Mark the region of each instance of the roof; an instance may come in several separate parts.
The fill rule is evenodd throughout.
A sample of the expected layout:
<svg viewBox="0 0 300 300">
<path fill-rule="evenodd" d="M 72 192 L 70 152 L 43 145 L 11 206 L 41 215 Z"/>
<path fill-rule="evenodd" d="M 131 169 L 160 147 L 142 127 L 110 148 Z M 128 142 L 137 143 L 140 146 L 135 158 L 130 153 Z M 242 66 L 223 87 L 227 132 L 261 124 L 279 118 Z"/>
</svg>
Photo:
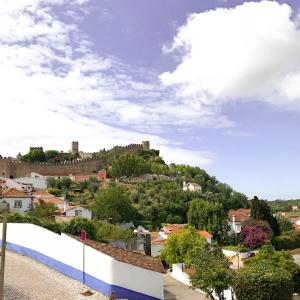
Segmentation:
<svg viewBox="0 0 300 300">
<path fill-rule="evenodd" d="M 162 229 L 165 234 L 177 233 L 178 232 L 182 231 L 187 225 L 188 224 L 171 224 L 164 226 Z"/>
<path fill-rule="evenodd" d="M 164 244 L 166 240 L 167 239 L 162 238 L 159 232 L 153 232 L 150 234 L 151 238 L 151 245 L 158 244 Z"/>
<path fill-rule="evenodd" d="M 233 216 L 235 216 L 235 221 L 238 222 L 246 222 L 250 220 L 250 209 L 245 209 L 241 208 L 237 210 L 229 210 L 228 213 L 228 221 L 232 222 L 233 220 Z"/>
<path fill-rule="evenodd" d="M 5 198 L 30 198 L 33 197 L 29 194 L 25 192 L 17 190 L 18 189 L 12 188 L 10 188 L 4 191 L 3 192 L 2 197 Z"/>
<path fill-rule="evenodd" d="M 41 200 L 45 202 L 46 203 L 51 203 L 55 205 L 62 204 L 64 204 L 64 200 L 61 199 L 57 197 L 52 196 L 54 197 L 35 197 L 33 203 L 35 204 L 39 203 L 39 200 Z"/>
<path fill-rule="evenodd" d="M 199 230 L 198 233 L 201 237 L 206 238 L 212 238 L 213 237 L 210 233 L 205 230 Z"/>
<path fill-rule="evenodd" d="M 33 192 L 33 195 L 36 197 L 53 197 L 53 194 L 50 193 L 45 189 L 41 190 L 37 190 Z"/>
<path fill-rule="evenodd" d="M 134 252 L 120 248 L 114 247 L 110 245 L 90 240 L 81 241 L 79 237 L 73 236 L 72 237 L 81 242 L 93 248 L 102 253 L 114 258 L 118 261 L 133 265 L 141 268 L 161 273 L 165 273 L 162 263 L 160 259 L 145 255 L 140 253 Z"/>
</svg>

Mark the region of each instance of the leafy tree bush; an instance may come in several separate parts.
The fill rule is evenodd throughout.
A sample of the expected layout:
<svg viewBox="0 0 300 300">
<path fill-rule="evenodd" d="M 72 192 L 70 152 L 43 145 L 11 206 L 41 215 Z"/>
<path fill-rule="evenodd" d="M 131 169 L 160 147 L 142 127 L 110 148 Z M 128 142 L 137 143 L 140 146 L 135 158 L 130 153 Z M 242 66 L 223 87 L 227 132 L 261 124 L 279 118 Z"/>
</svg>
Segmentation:
<svg viewBox="0 0 300 300">
<path fill-rule="evenodd" d="M 199 229 L 204 229 L 212 233 L 214 237 L 219 241 L 223 241 L 224 238 L 228 230 L 227 215 L 223 209 L 222 204 L 218 203 L 213 203 L 200 199 L 195 199 L 191 201 L 188 212 L 188 222 L 193 226 Z"/>
<path fill-rule="evenodd" d="M 57 150 L 48 150 L 44 152 L 45 154 L 45 159 L 46 161 L 50 161 L 54 159 L 59 153 Z"/>
<path fill-rule="evenodd" d="M 300 269 L 299 265 L 295 263 L 293 256 L 287 251 L 282 250 L 280 251 L 275 251 L 274 247 L 270 244 L 266 244 L 260 249 L 259 254 L 252 258 L 250 258 L 244 261 L 244 265 L 249 266 L 254 265 L 260 262 L 267 262 L 271 265 L 285 270 L 290 273 L 293 281 L 293 288 L 295 293 L 299 292 L 300 288 L 300 281 L 299 283 L 300 275 Z"/>
<path fill-rule="evenodd" d="M 144 159 L 140 156 L 135 154 L 129 154 L 127 155 L 122 155 L 117 157 L 112 160 L 110 173 L 112 177 L 131 176 L 137 176 L 143 174 L 150 173 L 151 171 L 149 163 Z"/>
<path fill-rule="evenodd" d="M 236 273 L 233 285 L 237 300 L 291 300 L 293 291 L 293 284 L 292 277 L 290 273 L 284 269 L 276 266 L 267 261 L 261 261 L 254 264 L 245 267 L 238 270 Z"/>
<path fill-rule="evenodd" d="M 46 161 L 46 159 L 44 151 L 41 149 L 31 149 L 29 152 L 21 157 L 21 161 L 34 162 L 42 162 Z"/>
<path fill-rule="evenodd" d="M 212 292 L 215 292 L 218 297 L 218 299 L 223 300 L 225 299 L 224 295 L 224 291 L 230 288 L 233 282 L 233 271 L 230 267 L 230 262 L 223 254 L 221 249 L 215 246 L 208 245 L 201 249 L 196 249 L 190 253 L 189 259 L 191 262 L 191 266 L 193 270 L 191 277 L 190 275 L 191 283 L 193 288 L 198 288 L 207 293 L 210 299 L 215 299 Z"/>
<path fill-rule="evenodd" d="M 53 203 L 46 203 L 45 201 L 41 200 L 39 200 L 39 203 L 35 205 L 35 207 L 31 210 L 29 211 L 28 215 L 33 217 L 42 218 L 49 218 L 54 216 L 58 214 L 57 209 Z"/>
<path fill-rule="evenodd" d="M 281 216 L 280 217 L 276 217 L 279 225 L 280 231 L 282 233 L 286 232 L 294 230 L 293 229 L 293 223 L 286 218 Z"/>
<path fill-rule="evenodd" d="M 191 227 L 187 227 L 180 232 L 171 234 L 166 241 L 161 253 L 161 259 L 165 261 L 170 265 L 177 263 L 190 263 L 189 256 L 190 252 L 195 249 L 199 250 L 199 249 L 203 248 L 207 241 L 199 235 L 195 229 Z"/>
<path fill-rule="evenodd" d="M 272 239 L 272 243 L 274 246 L 276 250 L 289 250 L 293 249 L 300 248 L 300 232 L 296 230 L 292 231 L 286 232 L 279 236 L 275 237 Z"/>
<path fill-rule="evenodd" d="M 257 196 L 256 195 L 252 201 L 251 199 L 251 218 L 253 219 L 267 221 L 271 227 L 274 234 L 276 236 L 280 235 L 280 230 L 276 217 L 272 216 L 271 210 L 267 202 L 263 200 L 259 200 Z"/>
<path fill-rule="evenodd" d="M 96 234 L 94 222 L 85 218 L 76 217 L 71 219 L 71 221 L 66 223 L 62 223 L 62 231 L 69 234 L 77 236 L 79 236 L 81 232 L 84 229 L 86 231 L 88 239 L 90 239 L 95 240 L 96 236 Z"/>
<path fill-rule="evenodd" d="M 270 227 L 267 222 L 261 221 L 252 221 L 242 228 L 240 235 L 240 238 L 244 245 L 250 249 L 255 249 L 262 245 L 268 240 L 270 240 L 270 239 L 272 235 L 272 231 Z"/>
<path fill-rule="evenodd" d="M 55 196 L 61 196 L 61 190 L 57 188 L 49 188 L 47 189 L 49 193 Z"/>
<path fill-rule="evenodd" d="M 106 188 L 101 190 L 95 194 L 95 202 L 92 209 L 98 219 L 107 221 L 109 220 L 113 223 L 121 223 L 130 221 L 136 219 L 136 211 L 134 207 L 130 204 L 128 193 L 126 193 L 124 189 L 119 186 L 110 185 Z"/>
</svg>

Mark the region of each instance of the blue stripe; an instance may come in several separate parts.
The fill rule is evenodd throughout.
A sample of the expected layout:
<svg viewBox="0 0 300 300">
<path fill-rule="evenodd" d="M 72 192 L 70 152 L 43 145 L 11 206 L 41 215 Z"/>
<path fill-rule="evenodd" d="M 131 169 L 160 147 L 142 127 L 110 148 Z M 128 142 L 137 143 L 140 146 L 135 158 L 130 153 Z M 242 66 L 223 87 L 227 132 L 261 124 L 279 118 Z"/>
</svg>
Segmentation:
<svg viewBox="0 0 300 300">
<path fill-rule="evenodd" d="M 32 258 L 78 281 L 82 282 L 83 272 L 79 270 L 34 250 L 8 242 L 7 243 L 7 249 L 15 252 Z M 160 299 L 118 286 L 109 284 L 86 273 L 85 274 L 85 284 L 90 287 L 99 292 L 109 297 L 112 291 L 116 291 L 116 298 L 124 298 L 130 300 L 160 300 Z M 134 280 L 134 278 L 131 279 Z"/>
</svg>

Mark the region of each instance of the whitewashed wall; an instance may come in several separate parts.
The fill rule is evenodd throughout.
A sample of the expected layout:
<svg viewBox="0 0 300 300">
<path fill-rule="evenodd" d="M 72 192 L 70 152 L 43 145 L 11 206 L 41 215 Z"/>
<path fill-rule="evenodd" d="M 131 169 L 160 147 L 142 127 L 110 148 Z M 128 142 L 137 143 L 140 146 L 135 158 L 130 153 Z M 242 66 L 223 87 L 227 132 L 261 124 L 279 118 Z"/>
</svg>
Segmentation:
<svg viewBox="0 0 300 300">
<path fill-rule="evenodd" d="M 92 219 L 92 211 L 87 209 L 83 207 L 78 206 L 78 207 L 70 209 L 69 208 L 66 212 L 66 216 L 69 217 L 74 217 L 76 216 L 75 211 L 81 211 L 81 216 L 79 217 L 90 219 Z"/>
<path fill-rule="evenodd" d="M 19 197 L 9 198 L 4 196 L 2 199 L 2 201 L 8 202 L 10 210 L 14 212 L 20 213 L 22 214 L 30 210 L 32 206 L 32 199 L 31 197 L 25 198 L 17 198 Z M 22 203 L 22 207 L 20 208 L 16 207 L 16 208 L 14 207 L 15 201 L 16 200 L 21 201 Z"/>
<path fill-rule="evenodd" d="M 190 280 L 188 274 L 183 271 L 182 271 L 184 267 L 184 264 L 180 263 L 176 264 L 174 264 L 172 265 L 172 269 L 171 276 L 175 279 L 179 281 L 188 286 L 191 286 Z M 224 292 L 224 296 L 226 300 L 232 300 L 232 295 L 230 290 L 229 289 Z M 218 299 L 218 298 L 215 293 L 213 293 L 215 298 Z M 205 293 L 198 289 L 195 289 L 198 291 L 205 294 Z"/>
<path fill-rule="evenodd" d="M 130 300 L 148 300 L 163 299 L 163 274 L 138 267 L 118 261 L 111 257 L 85 245 L 85 284 L 101 292 L 106 295 L 110 295 L 112 291 L 116 291 L 117 298 L 126 298 Z M 79 281 L 83 281 L 83 244 L 64 234 L 59 235 L 38 226 L 31 224 L 16 224 L 8 223 L 7 240 L 7 248 L 13 251 L 27 255 Z M 0 233 L 2 230 L 2 224 L 0 224 Z"/>
<path fill-rule="evenodd" d="M 228 250 L 222 249 L 223 254 L 228 257 L 237 257 L 239 255 L 240 258 L 247 258 L 248 252 L 242 252 L 238 253 L 235 251 Z"/>
</svg>

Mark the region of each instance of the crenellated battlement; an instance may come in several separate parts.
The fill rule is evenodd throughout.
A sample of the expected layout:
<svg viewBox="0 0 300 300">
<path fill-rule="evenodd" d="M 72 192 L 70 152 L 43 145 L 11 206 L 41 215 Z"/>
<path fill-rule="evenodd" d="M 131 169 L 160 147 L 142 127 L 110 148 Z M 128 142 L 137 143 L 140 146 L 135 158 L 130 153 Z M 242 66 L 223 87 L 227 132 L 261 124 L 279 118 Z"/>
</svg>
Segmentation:
<svg viewBox="0 0 300 300">
<path fill-rule="evenodd" d="M 43 175 L 52 175 L 56 174 L 67 175 L 71 174 L 75 175 L 80 174 L 84 174 L 97 173 L 101 169 L 106 168 L 111 160 L 116 156 L 120 155 L 133 154 L 139 151 L 144 150 L 149 150 L 150 145 L 149 142 L 144 142 L 141 144 L 130 144 L 126 146 L 115 148 L 103 153 L 97 155 L 93 158 L 76 159 L 71 161 L 51 162 L 26 162 L 18 160 L 0 156 L 0 176 L 9 177 L 13 178 L 20 177 L 28 175 L 32 172 L 39 173 Z"/>
</svg>

